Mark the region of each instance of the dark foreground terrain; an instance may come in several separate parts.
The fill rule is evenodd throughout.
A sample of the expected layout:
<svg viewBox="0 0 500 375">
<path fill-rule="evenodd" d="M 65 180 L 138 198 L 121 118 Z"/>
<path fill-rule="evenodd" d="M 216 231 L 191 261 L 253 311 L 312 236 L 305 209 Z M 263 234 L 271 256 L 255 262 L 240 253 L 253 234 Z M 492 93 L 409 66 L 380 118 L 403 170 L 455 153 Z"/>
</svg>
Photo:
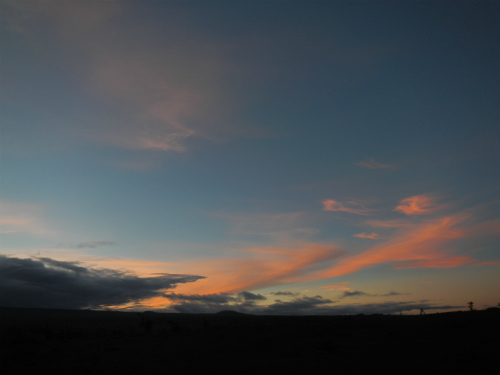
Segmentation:
<svg viewBox="0 0 500 375">
<path fill-rule="evenodd" d="M 151 372 L 169 374 L 215 373 L 256 374 L 260 373 L 353 374 L 367 371 L 389 373 L 443 373 L 451 371 L 462 374 L 498 369 L 500 352 L 500 309 L 408 316 L 372 315 L 292 317 L 280 316 L 257 316 L 229 313 L 201 315 L 88 311 L 0 308 L 0 372 L 5 375 L 49 371 L 53 373 L 78 374 L 98 374 L 111 372 L 138 373 Z"/>
</svg>

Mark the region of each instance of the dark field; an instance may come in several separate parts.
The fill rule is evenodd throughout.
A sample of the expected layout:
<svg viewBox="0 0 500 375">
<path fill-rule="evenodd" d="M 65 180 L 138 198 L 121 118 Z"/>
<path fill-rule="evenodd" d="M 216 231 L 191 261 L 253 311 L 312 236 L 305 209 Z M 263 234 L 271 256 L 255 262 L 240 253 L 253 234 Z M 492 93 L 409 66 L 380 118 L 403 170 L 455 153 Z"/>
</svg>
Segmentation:
<svg viewBox="0 0 500 375">
<path fill-rule="evenodd" d="M 187 373 L 248 374 L 269 373 L 349 373 L 374 372 L 435 374 L 452 371 L 462 374 L 498 369 L 500 354 L 500 309 L 408 316 L 373 315 L 292 317 L 288 316 L 260 316 L 232 314 L 166 314 L 118 312 L 0 308 L 1 358 L 0 372 L 4 375 L 48 371 L 52 373 L 83 374 L 106 373 L 112 372 L 180 374 Z"/>
</svg>

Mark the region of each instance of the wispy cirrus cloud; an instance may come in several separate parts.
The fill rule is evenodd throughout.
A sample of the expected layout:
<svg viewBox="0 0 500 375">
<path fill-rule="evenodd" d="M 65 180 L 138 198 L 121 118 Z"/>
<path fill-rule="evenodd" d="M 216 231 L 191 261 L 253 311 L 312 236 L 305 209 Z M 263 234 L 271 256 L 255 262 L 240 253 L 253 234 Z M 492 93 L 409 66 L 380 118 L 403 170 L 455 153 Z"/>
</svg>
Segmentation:
<svg viewBox="0 0 500 375">
<path fill-rule="evenodd" d="M 457 255 L 451 250 L 455 242 L 464 238 L 469 238 L 482 233 L 485 229 L 491 231 L 491 224 L 488 220 L 478 224 L 470 225 L 471 216 L 465 212 L 457 214 L 405 225 L 399 227 L 397 232 L 387 240 L 353 256 L 344 258 L 321 274 L 322 277 L 336 277 L 352 273 L 376 265 L 386 263 L 398 268 L 420 267 L 429 268 L 450 268 L 472 263 L 475 259 L 468 255 Z"/>
<path fill-rule="evenodd" d="M 72 84 L 72 92 L 84 94 L 77 99 L 87 108 L 86 113 L 75 111 L 72 118 L 60 118 L 65 127 L 59 126 L 49 130 L 67 136 L 135 151 L 184 152 L 188 147 L 186 141 L 194 137 L 200 137 L 206 140 L 219 140 L 227 135 L 246 134 L 250 132 L 225 125 L 222 109 L 231 106 L 233 96 L 226 95 L 228 62 L 224 54 L 225 45 L 218 40 L 206 38 L 193 38 L 193 31 L 170 12 L 161 20 L 164 37 L 160 40 L 150 29 L 135 25 L 131 29 L 128 15 L 138 11 L 148 11 L 137 4 L 117 2 L 77 2 L 65 0 L 54 2 L 27 1 L 4 3 L 4 10 L 9 16 L 5 27 L 9 33 L 16 33 L 30 44 L 51 42 L 44 54 L 49 54 L 55 49 L 72 69 L 72 76 L 64 85 Z M 133 160 L 121 166 L 136 168 L 137 164 Z M 45 108 L 44 114 L 51 111 Z"/>
<path fill-rule="evenodd" d="M 430 195 L 416 195 L 404 199 L 400 201 L 400 204 L 393 210 L 403 213 L 407 215 L 422 215 L 431 214 L 439 211 L 446 207 L 446 206 L 442 204 L 438 204 L 435 197 Z"/>
<path fill-rule="evenodd" d="M 168 265 L 170 272 L 181 273 L 192 273 L 208 276 L 195 284 L 186 284 L 178 286 L 178 291 L 184 295 L 199 294 L 235 293 L 294 282 L 312 281 L 348 275 L 373 266 L 384 264 L 390 268 L 435 268 L 442 269 L 475 264 L 474 254 L 470 252 L 460 253 L 457 249 L 465 239 L 471 239 L 477 236 L 495 235 L 500 223 L 481 217 L 481 213 L 470 210 L 451 215 L 436 217 L 424 217 L 417 221 L 407 218 L 396 220 L 372 220 L 365 223 L 386 230 L 385 236 L 377 238 L 376 245 L 367 242 L 366 247 L 359 249 L 353 254 L 337 244 L 307 242 L 289 239 L 273 246 L 232 248 L 224 251 L 225 256 L 200 260 L 176 262 Z M 350 290 L 348 282 L 329 284 L 324 288 L 332 290 Z"/>
<path fill-rule="evenodd" d="M 368 233 L 362 232 L 364 233 L 355 234 L 354 237 L 362 238 L 367 239 L 379 239 L 379 234 L 372 232 L 374 233 Z"/>
<path fill-rule="evenodd" d="M 324 211 L 339 212 L 345 212 L 354 214 L 359 215 L 370 215 L 373 211 L 363 206 L 361 203 L 353 201 L 340 202 L 332 199 L 327 199 L 322 202 Z"/>
<path fill-rule="evenodd" d="M 116 242 L 100 240 L 101 241 L 91 241 L 75 243 L 62 243 L 57 245 L 56 247 L 59 248 L 74 248 L 79 249 L 92 248 L 90 249 L 106 246 L 115 246 Z"/>
<path fill-rule="evenodd" d="M 210 276 L 205 280 L 200 280 L 194 289 L 186 284 L 179 289 L 185 294 L 196 293 L 232 293 L 292 282 L 311 280 L 311 274 L 315 273 L 317 269 L 345 255 L 336 245 L 311 243 L 297 241 L 294 245 L 290 244 L 286 246 L 275 246 L 240 249 L 234 254 L 238 257 L 225 258 L 205 259 L 197 261 L 182 262 L 176 272 L 181 272 L 188 269 L 196 273 Z"/>
<path fill-rule="evenodd" d="M 0 233 L 7 234 L 21 233 L 30 234 L 45 234 L 50 232 L 46 220 L 43 220 L 41 214 L 43 206 L 26 202 L 10 201 L 2 200 L 0 203 Z"/>
<path fill-rule="evenodd" d="M 369 158 L 369 159 L 355 163 L 353 164 L 355 165 L 370 169 L 393 169 L 397 166 L 393 164 L 384 164 L 377 161 L 372 157 Z"/>
<path fill-rule="evenodd" d="M 295 211 L 297 212 L 245 214 L 214 214 L 213 216 L 227 221 L 230 226 L 233 233 L 240 235 L 253 235 L 265 237 L 279 243 L 294 242 L 298 239 L 306 240 L 313 238 L 319 231 L 309 225 L 311 220 L 306 212 Z"/>
</svg>

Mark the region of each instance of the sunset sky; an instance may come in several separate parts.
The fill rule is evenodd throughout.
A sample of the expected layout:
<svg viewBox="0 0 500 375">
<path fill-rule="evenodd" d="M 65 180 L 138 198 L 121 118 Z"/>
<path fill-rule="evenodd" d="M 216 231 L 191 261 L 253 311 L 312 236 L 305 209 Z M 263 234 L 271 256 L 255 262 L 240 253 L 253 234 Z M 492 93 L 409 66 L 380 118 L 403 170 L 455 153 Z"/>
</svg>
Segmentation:
<svg viewBox="0 0 500 375">
<path fill-rule="evenodd" d="M 477 309 L 498 305 L 500 295 L 500 1 L 16 1 L 0 0 L 1 27 L 0 240 L 0 306 L 94 308 L 104 307 L 185 312 L 214 312 L 228 309 L 250 313 L 287 314 L 416 313 L 466 309 L 470 300 Z"/>
</svg>

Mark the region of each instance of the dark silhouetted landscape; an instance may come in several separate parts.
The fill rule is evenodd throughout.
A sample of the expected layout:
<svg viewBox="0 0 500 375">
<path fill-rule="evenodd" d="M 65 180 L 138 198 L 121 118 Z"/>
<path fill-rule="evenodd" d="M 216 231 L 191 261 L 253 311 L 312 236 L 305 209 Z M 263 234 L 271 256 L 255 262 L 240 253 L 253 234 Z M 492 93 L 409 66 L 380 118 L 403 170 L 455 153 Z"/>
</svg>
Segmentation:
<svg viewBox="0 0 500 375">
<path fill-rule="evenodd" d="M 80 374 L 117 372 L 136 373 L 148 372 L 174 374 L 207 372 L 248 374 L 263 373 L 358 373 L 366 371 L 380 371 L 394 373 L 439 373 L 443 372 L 476 373 L 497 368 L 500 349 L 500 309 L 494 308 L 478 311 L 415 315 L 292 316 L 269 316 L 249 315 L 226 311 L 215 314 L 175 314 L 169 313 L 7 308 L 0 308 L 2 374 L 15 374 L 37 372 Z"/>
</svg>

